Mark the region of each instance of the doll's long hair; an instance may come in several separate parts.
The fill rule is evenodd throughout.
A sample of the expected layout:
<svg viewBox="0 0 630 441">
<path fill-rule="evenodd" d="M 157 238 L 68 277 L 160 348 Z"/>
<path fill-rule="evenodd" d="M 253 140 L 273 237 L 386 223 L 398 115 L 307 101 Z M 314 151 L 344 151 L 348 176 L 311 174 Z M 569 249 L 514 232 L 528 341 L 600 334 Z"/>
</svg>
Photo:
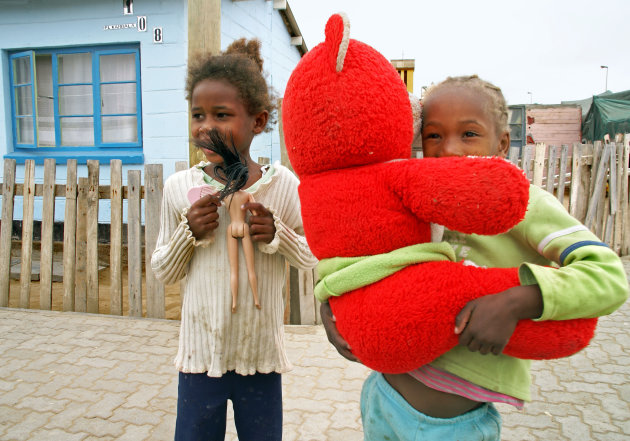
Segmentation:
<svg viewBox="0 0 630 441">
<path fill-rule="evenodd" d="M 227 139 L 217 129 L 212 129 L 208 134 L 208 139 L 196 140 L 194 144 L 198 147 L 210 150 L 221 156 L 224 162 L 214 166 L 214 171 L 217 176 L 225 181 L 225 186 L 219 193 L 220 200 L 242 189 L 247 182 L 249 176 L 246 161 L 238 151 L 233 141 L 233 137 L 229 134 L 230 140 L 229 145 Z"/>
</svg>

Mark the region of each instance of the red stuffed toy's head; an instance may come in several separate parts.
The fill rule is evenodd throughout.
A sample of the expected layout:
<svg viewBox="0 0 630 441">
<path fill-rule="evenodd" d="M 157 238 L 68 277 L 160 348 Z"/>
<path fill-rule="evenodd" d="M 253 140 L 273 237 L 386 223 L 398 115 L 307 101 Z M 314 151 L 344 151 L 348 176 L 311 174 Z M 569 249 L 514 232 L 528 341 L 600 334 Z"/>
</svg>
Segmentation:
<svg viewBox="0 0 630 441">
<path fill-rule="evenodd" d="M 349 38 L 349 24 L 346 15 L 335 14 L 328 21 L 325 31 L 326 39 L 306 54 L 294 70 L 287 84 L 283 102 L 283 126 L 288 155 L 295 172 L 301 177 L 329 170 L 383 162 L 395 159 L 406 159 L 410 157 L 413 134 L 412 111 L 407 90 L 395 68 L 378 51 L 363 43 Z"/>
</svg>

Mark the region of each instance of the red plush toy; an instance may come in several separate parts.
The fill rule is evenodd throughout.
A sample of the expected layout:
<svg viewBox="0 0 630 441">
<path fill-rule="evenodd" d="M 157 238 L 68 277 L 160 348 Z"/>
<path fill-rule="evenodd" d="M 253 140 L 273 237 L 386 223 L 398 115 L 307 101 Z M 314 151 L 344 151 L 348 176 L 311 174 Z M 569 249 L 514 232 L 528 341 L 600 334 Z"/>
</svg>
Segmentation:
<svg viewBox="0 0 630 441">
<path fill-rule="evenodd" d="M 305 234 L 312 251 L 320 260 L 320 281 L 316 290 L 327 295 L 340 332 L 360 361 L 374 370 L 390 373 L 407 372 L 431 361 L 457 344 L 459 340 L 453 331 L 456 315 L 467 302 L 483 295 L 497 293 L 519 284 L 517 269 L 489 269 L 472 267 L 453 262 L 454 255 L 448 244 L 431 243 L 431 222 L 465 233 L 496 234 L 507 231 L 522 219 L 527 207 L 529 183 L 519 169 L 501 158 L 441 158 L 409 159 L 413 134 L 412 110 L 406 88 L 392 65 L 374 49 L 349 37 L 349 27 L 345 16 L 333 14 L 326 26 L 326 39 L 304 56 L 292 74 L 286 88 L 283 105 L 283 126 L 289 159 L 301 182 L 299 188 Z M 503 352 L 513 356 L 533 359 L 556 358 L 570 355 L 585 347 L 593 336 L 596 319 L 556 322 L 521 321 Z"/>
</svg>

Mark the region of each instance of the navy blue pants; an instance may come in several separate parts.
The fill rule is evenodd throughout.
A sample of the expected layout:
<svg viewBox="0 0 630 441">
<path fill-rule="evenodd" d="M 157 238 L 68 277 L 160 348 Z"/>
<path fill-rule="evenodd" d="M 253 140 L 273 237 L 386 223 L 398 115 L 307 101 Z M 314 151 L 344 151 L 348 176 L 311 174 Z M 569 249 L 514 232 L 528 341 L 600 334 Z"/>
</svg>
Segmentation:
<svg viewBox="0 0 630 441">
<path fill-rule="evenodd" d="M 245 376 L 229 371 L 220 378 L 208 377 L 206 373 L 200 374 L 179 374 L 178 396 L 175 441 L 221 441 L 225 440 L 227 403 L 228 399 L 232 401 L 236 430 L 240 441 L 280 441 L 282 437 L 282 398 L 281 375 L 277 373 L 261 374 L 261 373 Z"/>
</svg>

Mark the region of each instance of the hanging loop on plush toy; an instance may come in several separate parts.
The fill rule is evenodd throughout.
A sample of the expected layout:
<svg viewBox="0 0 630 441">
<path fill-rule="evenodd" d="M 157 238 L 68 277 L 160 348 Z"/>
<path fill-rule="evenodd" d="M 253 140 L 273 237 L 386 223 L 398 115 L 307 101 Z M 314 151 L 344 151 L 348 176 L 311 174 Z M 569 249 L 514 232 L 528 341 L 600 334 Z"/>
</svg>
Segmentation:
<svg viewBox="0 0 630 441">
<path fill-rule="evenodd" d="M 341 12 L 332 16 L 328 21 L 325 29 L 326 41 L 329 46 L 333 60 L 335 60 L 336 71 L 340 73 L 343 68 L 345 58 L 349 45 L 350 25 L 348 17 L 345 13 Z"/>
</svg>

